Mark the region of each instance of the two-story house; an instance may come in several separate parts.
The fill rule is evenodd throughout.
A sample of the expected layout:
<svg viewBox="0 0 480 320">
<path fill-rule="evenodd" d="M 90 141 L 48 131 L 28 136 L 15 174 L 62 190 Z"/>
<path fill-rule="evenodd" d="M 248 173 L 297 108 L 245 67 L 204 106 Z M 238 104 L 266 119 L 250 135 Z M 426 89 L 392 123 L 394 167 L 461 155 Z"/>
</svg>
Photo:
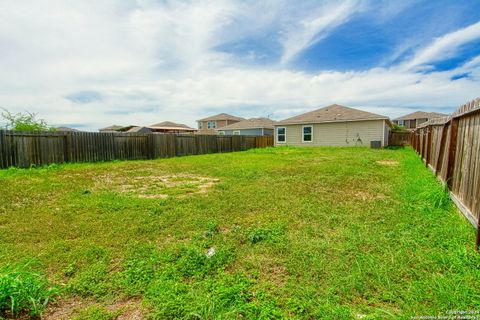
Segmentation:
<svg viewBox="0 0 480 320">
<path fill-rule="evenodd" d="M 417 111 L 412 113 L 411 113 L 398 118 L 392 120 L 392 123 L 401 126 L 405 127 L 407 129 L 414 129 L 419 125 L 433 118 L 435 118 L 444 117 L 448 115 L 442 113 L 430 112 Z"/>
<path fill-rule="evenodd" d="M 244 118 L 239 117 L 231 115 L 225 113 L 221 113 L 216 115 L 201 119 L 197 121 L 198 125 L 198 129 L 197 134 L 217 134 L 217 130 L 229 125 L 245 120 Z"/>
</svg>

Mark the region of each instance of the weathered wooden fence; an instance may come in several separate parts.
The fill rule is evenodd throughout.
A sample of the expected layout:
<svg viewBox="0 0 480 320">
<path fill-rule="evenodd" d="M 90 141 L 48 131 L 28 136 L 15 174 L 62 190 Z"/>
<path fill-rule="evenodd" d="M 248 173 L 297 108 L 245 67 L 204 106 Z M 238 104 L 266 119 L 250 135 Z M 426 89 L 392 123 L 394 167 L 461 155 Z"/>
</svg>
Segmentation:
<svg viewBox="0 0 480 320">
<path fill-rule="evenodd" d="M 449 117 L 430 120 L 417 128 L 412 138 L 412 145 L 426 163 L 450 189 L 452 198 L 462 212 L 477 229 L 477 238 L 476 245 L 478 250 L 480 243 L 480 230 L 479 226 L 480 208 L 480 97 L 460 107 L 460 108 Z"/>
<path fill-rule="evenodd" d="M 391 146 L 403 146 L 408 145 L 411 143 L 412 135 L 413 133 L 409 131 L 405 132 L 401 131 L 391 131 L 389 135 L 388 145 Z"/>
<path fill-rule="evenodd" d="M 117 133 L 71 132 L 66 133 L 34 132 L 24 132 L 4 131 L 0 130 L 0 168 L 7 168 L 12 166 L 25 168 L 34 165 L 45 165 L 54 163 L 75 162 L 87 162 L 108 161 L 117 159 L 122 160 L 149 159 L 201 154 L 240 151 L 255 148 L 273 146 L 273 137 L 261 136 L 225 136 L 203 135 L 192 135 Z"/>
</svg>

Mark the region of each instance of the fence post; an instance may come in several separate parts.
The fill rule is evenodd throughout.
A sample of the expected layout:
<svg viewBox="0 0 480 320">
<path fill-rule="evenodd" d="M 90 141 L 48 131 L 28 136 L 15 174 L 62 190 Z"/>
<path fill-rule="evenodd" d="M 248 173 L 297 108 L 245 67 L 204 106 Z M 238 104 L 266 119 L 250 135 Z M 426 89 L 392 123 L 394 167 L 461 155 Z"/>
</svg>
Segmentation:
<svg viewBox="0 0 480 320">
<path fill-rule="evenodd" d="M 432 154 L 433 145 L 432 144 L 432 128 L 431 126 L 427 126 L 427 134 L 426 139 L 427 141 L 426 146 L 427 144 L 426 153 L 426 158 L 425 156 L 426 164 L 427 169 L 429 166 Z"/>
<path fill-rule="evenodd" d="M 72 157 L 71 152 L 72 154 L 72 136 L 70 132 L 65 132 L 65 136 L 64 134 L 65 140 L 65 152 L 64 161 L 67 162 L 71 162 Z"/>
<path fill-rule="evenodd" d="M 449 152 L 447 166 L 447 170 L 446 181 L 449 188 L 451 191 L 453 184 L 453 175 L 455 164 L 456 158 L 457 138 L 459 119 L 457 118 L 452 118 L 451 123 L 450 141 L 449 148 Z"/>
</svg>

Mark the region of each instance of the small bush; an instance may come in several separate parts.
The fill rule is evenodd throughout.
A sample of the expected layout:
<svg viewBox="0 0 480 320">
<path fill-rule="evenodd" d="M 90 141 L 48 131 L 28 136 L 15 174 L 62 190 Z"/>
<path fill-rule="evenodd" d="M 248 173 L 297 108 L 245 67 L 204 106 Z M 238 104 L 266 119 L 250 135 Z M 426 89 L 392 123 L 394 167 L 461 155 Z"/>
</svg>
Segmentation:
<svg viewBox="0 0 480 320">
<path fill-rule="evenodd" d="M 55 287 L 48 287 L 46 279 L 42 276 L 32 272 L 21 270 L 16 270 L 8 268 L 4 268 L 0 270 L 0 316 L 10 314 L 16 316 L 22 313 L 27 313 L 33 316 L 39 316 L 51 300 L 58 294 L 59 290 Z"/>
</svg>

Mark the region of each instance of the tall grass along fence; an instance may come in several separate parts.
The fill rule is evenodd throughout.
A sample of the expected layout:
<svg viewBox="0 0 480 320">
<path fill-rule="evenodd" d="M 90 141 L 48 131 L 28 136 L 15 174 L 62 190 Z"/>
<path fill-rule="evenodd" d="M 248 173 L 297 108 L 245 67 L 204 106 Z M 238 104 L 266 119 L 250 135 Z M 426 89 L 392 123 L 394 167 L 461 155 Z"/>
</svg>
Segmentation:
<svg viewBox="0 0 480 320">
<path fill-rule="evenodd" d="M 25 168 L 34 165 L 45 165 L 54 163 L 75 162 L 91 162 L 117 160 L 151 159 L 200 154 L 242 151 L 254 148 L 273 146 L 273 137 L 263 136 L 224 136 L 202 135 L 147 134 L 76 132 L 59 133 L 41 132 L 24 132 L 4 131 L 0 130 L 0 168 L 17 167 Z"/>
<path fill-rule="evenodd" d="M 462 212 L 477 229 L 476 247 L 479 248 L 480 238 L 479 218 L 480 214 L 480 97 L 462 106 L 449 117 L 433 119 L 423 124 L 415 130 L 411 143 L 414 148 L 425 162 L 448 187 L 453 200 Z"/>
</svg>

